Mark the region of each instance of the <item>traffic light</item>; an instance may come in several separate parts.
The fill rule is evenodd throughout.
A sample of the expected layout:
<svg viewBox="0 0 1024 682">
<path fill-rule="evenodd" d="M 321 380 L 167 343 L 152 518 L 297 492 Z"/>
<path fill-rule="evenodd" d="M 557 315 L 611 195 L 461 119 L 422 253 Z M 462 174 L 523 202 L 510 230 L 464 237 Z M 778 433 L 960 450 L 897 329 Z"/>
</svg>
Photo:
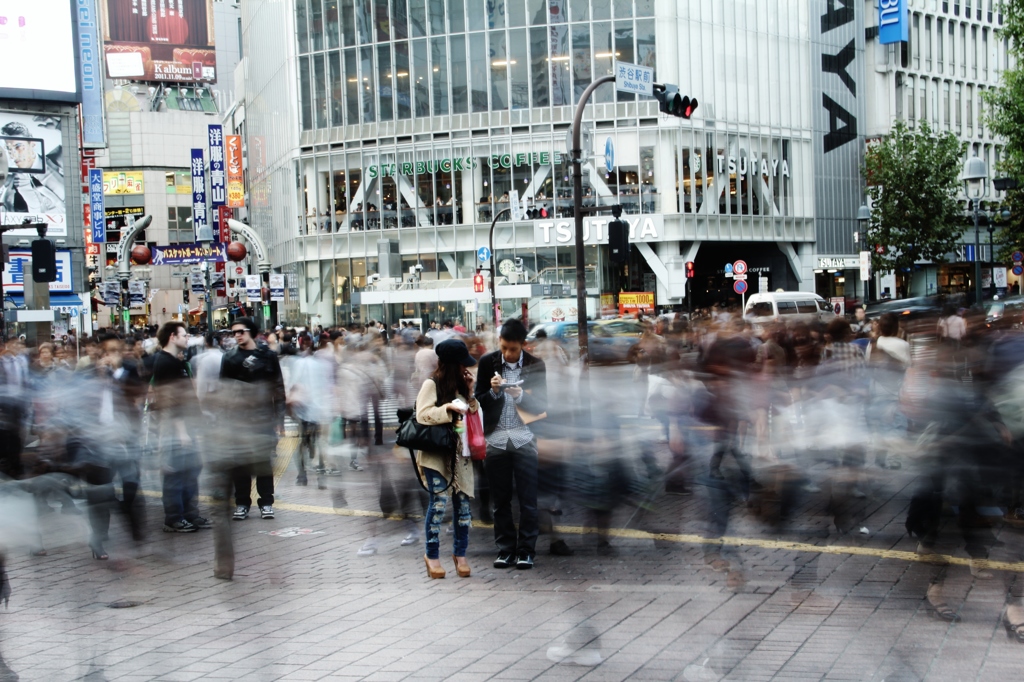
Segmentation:
<svg viewBox="0 0 1024 682">
<path fill-rule="evenodd" d="M 699 104 L 695 98 L 680 95 L 678 87 L 669 83 L 654 90 L 654 96 L 659 100 L 659 110 L 664 113 L 689 120 Z"/>
<path fill-rule="evenodd" d="M 485 284 L 484 277 L 479 271 L 474 275 L 473 282 L 474 293 L 482 293 L 485 289 Z"/>
<path fill-rule="evenodd" d="M 689 261 L 685 263 L 685 274 L 687 279 L 691 279 L 695 277 L 695 269 L 694 262 Z"/>
<path fill-rule="evenodd" d="M 57 273 L 55 253 L 55 248 L 53 243 L 47 239 L 37 239 L 32 241 L 31 245 L 32 261 L 32 278 L 34 282 L 52 282 L 57 281 Z"/>
<path fill-rule="evenodd" d="M 630 244 L 628 238 L 629 227 L 627 222 L 617 219 L 608 222 L 608 229 L 610 253 L 610 258 L 611 262 L 618 264 L 626 263 L 628 260 Z"/>
</svg>

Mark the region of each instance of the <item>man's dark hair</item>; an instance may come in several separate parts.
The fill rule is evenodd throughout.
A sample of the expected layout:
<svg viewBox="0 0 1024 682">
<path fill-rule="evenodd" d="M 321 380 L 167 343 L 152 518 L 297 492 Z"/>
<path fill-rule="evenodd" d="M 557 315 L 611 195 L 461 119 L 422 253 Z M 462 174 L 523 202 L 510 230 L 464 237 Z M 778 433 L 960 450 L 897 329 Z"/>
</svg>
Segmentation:
<svg viewBox="0 0 1024 682">
<path fill-rule="evenodd" d="M 826 328 L 826 332 L 833 342 L 848 342 L 853 335 L 850 323 L 845 318 L 837 317 L 829 322 Z"/>
<path fill-rule="evenodd" d="M 512 342 L 521 343 L 525 342 L 528 332 L 524 324 L 518 318 L 509 318 L 503 324 L 500 331 L 500 338 Z"/>
<path fill-rule="evenodd" d="M 161 347 L 166 347 L 172 337 L 176 334 L 178 329 L 185 329 L 185 324 L 180 321 L 171 321 L 163 324 L 157 333 L 157 341 Z"/>
<path fill-rule="evenodd" d="M 257 337 L 260 331 L 258 324 L 250 317 L 244 316 L 246 317 L 239 317 L 231 321 L 231 326 L 238 325 L 244 325 L 254 340 Z"/>
<path fill-rule="evenodd" d="M 878 329 L 880 336 L 887 337 L 892 337 L 897 336 L 899 329 L 899 319 L 895 313 L 884 313 L 879 319 L 878 324 Z"/>
<path fill-rule="evenodd" d="M 6 136 L 25 137 L 30 137 L 30 132 L 26 126 L 18 122 L 9 122 L 0 129 L 0 133 Z"/>
</svg>

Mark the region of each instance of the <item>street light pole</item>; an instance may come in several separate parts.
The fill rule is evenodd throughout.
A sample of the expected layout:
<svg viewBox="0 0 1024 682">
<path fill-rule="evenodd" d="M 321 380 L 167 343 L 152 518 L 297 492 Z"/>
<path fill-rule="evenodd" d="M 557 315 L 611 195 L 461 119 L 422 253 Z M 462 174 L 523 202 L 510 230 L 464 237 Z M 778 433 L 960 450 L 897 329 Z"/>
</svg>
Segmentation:
<svg viewBox="0 0 1024 682">
<path fill-rule="evenodd" d="M 986 163 L 977 156 L 973 156 L 966 160 L 963 167 L 962 178 L 964 185 L 964 192 L 968 199 L 973 201 L 975 237 L 975 279 L 976 305 L 981 306 L 983 294 L 981 279 L 981 271 L 979 221 L 980 200 L 987 192 L 987 184 L 988 176 Z"/>
<path fill-rule="evenodd" d="M 496 336 L 499 332 L 499 328 L 501 323 L 496 295 L 496 255 L 494 249 L 494 232 L 496 224 L 503 214 L 511 212 L 511 208 L 505 208 L 495 214 L 490 227 L 489 234 L 490 262 L 490 288 L 492 308 L 492 317 L 495 327 L 494 329 Z"/>
<path fill-rule="evenodd" d="M 981 306 L 983 295 L 981 259 L 979 225 L 979 212 L 980 198 L 973 200 L 973 209 L 975 237 L 975 281 L 976 299 L 975 304 Z"/>
</svg>

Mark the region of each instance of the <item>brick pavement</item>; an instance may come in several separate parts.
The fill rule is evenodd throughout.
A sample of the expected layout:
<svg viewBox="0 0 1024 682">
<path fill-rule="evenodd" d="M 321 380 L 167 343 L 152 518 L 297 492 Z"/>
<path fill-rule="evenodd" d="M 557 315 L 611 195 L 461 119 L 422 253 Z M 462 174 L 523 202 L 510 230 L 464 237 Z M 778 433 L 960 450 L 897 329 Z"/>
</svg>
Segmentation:
<svg viewBox="0 0 1024 682">
<path fill-rule="evenodd" d="M 448 579 L 433 582 L 424 576 L 421 546 L 399 547 L 407 524 L 379 518 L 375 468 L 331 478 L 332 490 L 294 487 L 294 467 L 281 475 L 277 519 L 233 523 L 238 558 L 234 582 L 212 578 L 212 532 L 177 536 L 159 532 L 159 501 L 149 497 L 150 536 L 146 542 L 133 547 L 118 516 L 113 519 L 108 563 L 89 558 L 84 517 L 49 513 L 40 521 L 48 556 L 11 555 L 7 560 L 14 591 L 9 610 L 0 612 L 0 656 L 24 680 L 541 680 L 1019 680 L 1024 647 L 1007 639 L 998 623 L 1012 571 L 999 571 L 995 580 L 974 580 L 962 564 L 947 569 L 946 599 L 964 618 L 952 626 L 933 617 L 923 595 L 938 567 L 906 559 L 916 546 L 901 529 L 913 474 L 907 471 L 875 485 L 863 511 L 871 536 L 814 538 L 813 530 L 827 527 L 820 499 L 809 499 L 802 512 L 800 545 L 782 544 L 742 507 L 728 532 L 737 540 L 724 550 L 735 570 L 718 573 L 705 564 L 700 543 L 703 496 L 659 496 L 642 515 L 627 507 L 616 513 L 616 526 L 630 525 L 612 537 L 615 555 L 598 554 L 593 537 L 583 533 L 584 511 L 570 506 L 561 520 L 576 557 L 549 557 L 543 536 L 536 569 L 528 572 L 494 570 L 491 529 L 480 525 L 472 529 L 469 556 L 475 576 L 458 580 L 447 558 Z M 551 662 L 547 650 L 564 642 L 599 649 L 603 663 L 593 667 Z M 1020 560 L 1020 530 L 999 529 L 1004 545 L 991 558 L 1012 565 Z M 373 534 L 380 542 L 376 556 L 358 558 L 355 551 Z M 345 493 L 346 508 L 334 511 L 335 487 Z M 381 455 L 396 472 L 404 472 L 405 462 Z M 290 458 L 293 441 L 283 443 L 281 458 Z M 109 608 L 113 602 L 138 602 L 130 608 Z M 962 549 L 950 544 L 946 550 L 963 559 Z M 288 527 L 310 531 L 270 535 Z"/>
</svg>

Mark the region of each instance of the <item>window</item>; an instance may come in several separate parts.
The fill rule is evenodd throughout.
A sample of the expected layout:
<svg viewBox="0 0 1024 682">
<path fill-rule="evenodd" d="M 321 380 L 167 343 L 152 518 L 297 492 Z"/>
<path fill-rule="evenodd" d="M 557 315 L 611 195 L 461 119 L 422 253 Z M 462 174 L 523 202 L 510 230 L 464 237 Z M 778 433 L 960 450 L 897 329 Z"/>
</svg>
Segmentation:
<svg viewBox="0 0 1024 682">
<path fill-rule="evenodd" d="M 790 301 L 776 301 L 776 305 L 778 309 L 779 315 L 796 314 L 798 311 L 796 302 Z"/>
<path fill-rule="evenodd" d="M 925 17 L 925 69 L 930 72 L 932 68 L 932 54 L 933 50 L 932 41 L 932 21 L 931 17 Z"/>
<path fill-rule="evenodd" d="M 538 107 L 546 106 L 550 104 L 549 91 L 548 66 L 549 62 L 547 54 L 548 34 L 546 27 L 530 29 L 531 72 L 530 79 L 533 98 L 533 106 Z M 551 61 L 552 68 L 559 68 L 560 62 Z"/>
<path fill-rule="evenodd" d="M 798 312 L 802 314 L 812 314 L 817 312 L 817 306 L 815 300 L 809 300 L 805 301 L 797 301 Z"/>
<path fill-rule="evenodd" d="M 921 69 L 921 38 L 920 15 L 914 13 L 912 22 L 911 43 L 911 48 L 913 64 L 914 69 Z"/>
<path fill-rule="evenodd" d="M 468 77 L 466 57 L 466 39 L 464 35 L 454 35 L 450 37 L 451 59 L 452 110 L 453 114 L 467 113 L 469 109 L 468 92 Z"/>
<path fill-rule="evenodd" d="M 308 57 L 299 57 L 300 105 L 301 124 L 302 130 L 312 130 L 313 125 L 312 99 L 310 70 Z"/>
<path fill-rule="evenodd" d="M 773 304 L 769 301 L 767 302 L 763 302 L 753 303 L 748 309 L 747 313 L 755 317 L 770 317 L 774 315 Z"/>
<path fill-rule="evenodd" d="M 167 244 L 194 243 L 195 239 L 194 231 L 192 225 L 192 220 L 191 207 L 174 207 L 168 207 L 168 233 Z"/>
<path fill-rule="evenodd" d="M 937 70 L 940 74 L 944 72 L 944 54 L 945 39 L 944 22 L 940 19 L 936 19 L 936 54 Z"/>
</svg>

